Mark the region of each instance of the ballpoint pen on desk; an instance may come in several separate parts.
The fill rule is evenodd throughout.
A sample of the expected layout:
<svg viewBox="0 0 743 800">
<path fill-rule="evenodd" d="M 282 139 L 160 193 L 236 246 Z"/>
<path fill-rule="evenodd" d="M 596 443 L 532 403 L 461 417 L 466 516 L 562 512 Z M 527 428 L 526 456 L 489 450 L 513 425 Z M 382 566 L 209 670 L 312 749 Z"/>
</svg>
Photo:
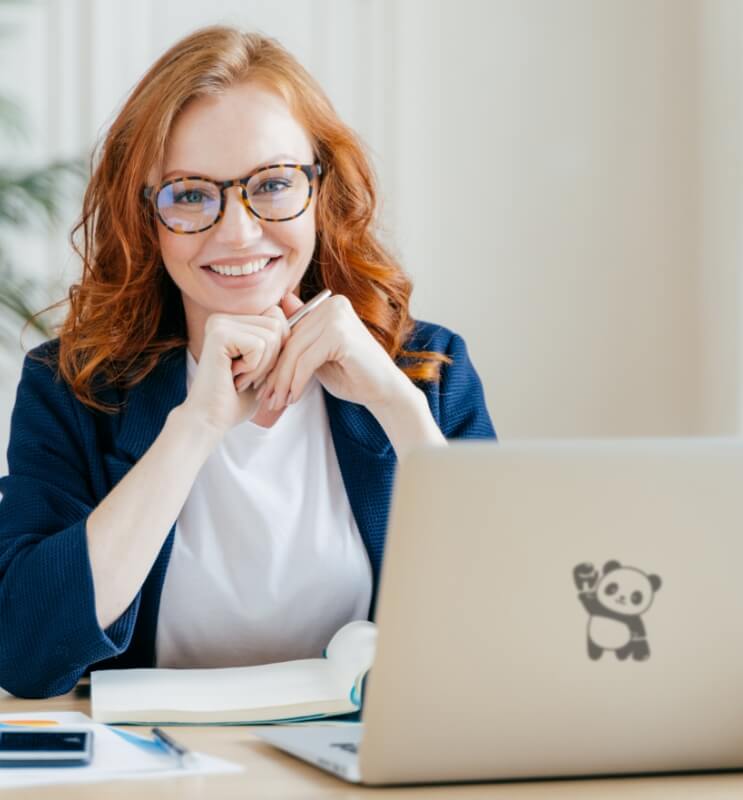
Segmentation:
<svg viewBox="0 0 743 800">
<path fill-rule="evenodd" d="M 193 754 L 185 747 L 177 742 L 160 728 L 154 727 L 151 732 L 154 738 L 173 756 L 177 759 L 179 766 L 183 767 L 188 765 L 193 758 Z"/>
</svg>

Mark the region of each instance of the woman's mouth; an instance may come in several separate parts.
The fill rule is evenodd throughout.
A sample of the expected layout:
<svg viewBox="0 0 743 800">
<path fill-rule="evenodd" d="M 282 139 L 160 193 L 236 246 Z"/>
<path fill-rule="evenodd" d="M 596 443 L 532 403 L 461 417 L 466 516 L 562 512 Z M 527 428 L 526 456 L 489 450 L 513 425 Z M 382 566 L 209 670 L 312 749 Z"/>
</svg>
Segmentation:
<svg viewBox="0 0 743 800">
<path fill-rule="evenodd" d="M 238 265 L 206 265 L 201 267 L 208 277 L 219 285 L 229 288 L 239 288 L 245 286 L 251 286 L 261 282 L 272 272 L 276 264 L 282 256 L 258 259 Z"/>
</svg>

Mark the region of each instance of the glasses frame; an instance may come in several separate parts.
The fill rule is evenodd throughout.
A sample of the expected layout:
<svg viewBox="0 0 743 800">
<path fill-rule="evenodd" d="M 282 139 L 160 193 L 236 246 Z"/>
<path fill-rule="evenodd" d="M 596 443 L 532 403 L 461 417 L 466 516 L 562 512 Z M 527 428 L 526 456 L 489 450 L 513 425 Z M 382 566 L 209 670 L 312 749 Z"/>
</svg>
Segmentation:
<svg viewBox="0 0 743 800">
<path fill-rule="evenodd" d="M 289 221 L 302 215 L 310 205 L 313 194 L 313 179 L 322 175 L 322 165 L 318 162 L 313 164 L 279 163 L 263 166 L 244 177 L 223 181 L 217 181 L 204 176 L 180 176 L 167 180 L 156 186 L 148 186 L 143 189 L 143 197 L 151 203 L 160 222 L 169 230 L 177 234 L 189 235 L 203 232 L 215 226 L 223 217 L 226 205 L 226 199 L 225 190 L 234 186 L 239 186 L 243 204 L 248 212 L 256 218 L 264 221 L 277 222 Z M 212 223 L 200 229 L 191 231 L 174 229 L 164 220 L 157 205 L 157 198 L 162 190 L 175 183 L 186 180 L 197 180 L 208 181 L 217 187 L 220 192 L 220 206 L 218 214 Z M 251 205 L 247 192 L 247 184 L 256 175 L 263 171 L 274 168 L 291 168 L 304 172 L 309 182 L 309 190 L 307 200 L 299 212 L 289 217 L 277 218 L 262 217 Z"/>
</svg>

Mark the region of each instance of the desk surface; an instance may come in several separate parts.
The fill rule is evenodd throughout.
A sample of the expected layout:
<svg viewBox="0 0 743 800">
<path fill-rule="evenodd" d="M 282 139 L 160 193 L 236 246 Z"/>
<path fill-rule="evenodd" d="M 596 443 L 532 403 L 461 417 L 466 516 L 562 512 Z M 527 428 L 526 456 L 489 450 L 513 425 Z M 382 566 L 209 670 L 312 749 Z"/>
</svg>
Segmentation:
<svg viewBox="0 0 743 800">
<path fill-rule="evenodd" d="M 699 798 L 706 800 L 726 800 L 743 795 L 743 774 L 620 779 L 428 786 L 403 788 L 365 788 L 348 784 L 287 755 L 256 739 L 248 727 L 179 727 L 174 734 L 193 750 L 204 752 L 244 765 L 245 771 L 236 774 L 73 785 L 62 787 L 38 787 L 1 793 L 0 797 L 53 797 L 57 800 L 123 798 L 130 800 L 133 791 L 139 800 L 162 797 L 183 800 L 208 796 L 216 800 L 256 798 L 301 798 L 305 800 L 320 798 L 341 798 L 348 799 L 382 797 L 386 799 L 439 797 L 454 800 L 476 798 L 505 798 L 517 800 L 540 800 L 644 798 L 676 800 Z M 47 700 L 33 701 L 12 698 L 0 692 L 0 713 L 16 713 L 32 711 L 79 711 L 90 714 L 89 700 L 78 692 Z"/>
</svg>

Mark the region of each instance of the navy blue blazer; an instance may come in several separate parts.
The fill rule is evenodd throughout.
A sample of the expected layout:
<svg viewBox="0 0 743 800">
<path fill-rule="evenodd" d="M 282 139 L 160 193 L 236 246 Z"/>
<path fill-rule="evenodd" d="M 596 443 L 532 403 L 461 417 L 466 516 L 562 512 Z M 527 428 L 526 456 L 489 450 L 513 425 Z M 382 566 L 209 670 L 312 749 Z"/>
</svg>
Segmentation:
<svg viewBox="0 0 743 800">
<path fill-rule="evenodd" d="M 94 664 L 95 669 L 152 666 L 160 596 L 176 529 L 173 525 L 146 580 L 127 610 L 104 631 L 98 626 L 85 529 L 87 517 L 153 443 L 170 411 L 186 399 L 185 346 L 163 355 L 154 370 L 127 394 L 110 387 L 99 395 L 107 402 L 127 402 L 116 416 L 97 412 L 79 402 L 53 369 L 30 356 L 56 356 L 58 339 L 35 348 L 25 359 L 12 415 L 8 459 L 9 475 L 0 480 L 0 687 L 18 696 L 45 697 L 68 692 Z M 395 452 L 379 423 L 364 406 L 343 401 L 324 391 L 332 437 L 349 502 L 370 559 L 374 579 L 370 619 L 375 608 L 396 459 Z M 443 366 L 440 384 L 420 383 L 437 424 L 447 438 L 495 438 L 479 378 L 470 361 L 463 338 L 440 326 L 418 321 L 406 350 L 432 350 L 450 355 L 452 364 Z"/>
</svg>

